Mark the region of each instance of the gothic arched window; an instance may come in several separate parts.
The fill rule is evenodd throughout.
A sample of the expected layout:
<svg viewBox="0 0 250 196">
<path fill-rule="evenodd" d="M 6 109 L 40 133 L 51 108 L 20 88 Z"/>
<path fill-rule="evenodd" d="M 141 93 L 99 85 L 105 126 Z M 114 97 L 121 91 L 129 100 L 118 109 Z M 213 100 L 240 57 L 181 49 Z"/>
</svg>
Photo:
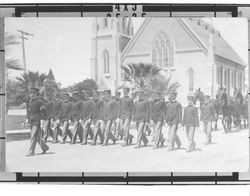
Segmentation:
<svg viewBox="0 0 250 196">
<path fill-rule="evenodd" d="M 103 65 L 104 68 L 104 74 L 106 74 L 110 73 L 109 60 L 109 54 L 107 50 L 104 50 L 103 54 L 103 58 L 104 62 L 103 60 L 104 64 L 103 63 L 104 67 Z"/>
<path fill-rule="evenodd" d="M 189 92 L 195 91 L 194 90 L 194 72 L 193 68 L 189 68 L 188 73 L 189 87 Z"/>
<path fill-rule="evenodd" d="M 169 37 L 165 31 L 161 30 L 156 36 L 153 42 L 152 55 L 152 63 L 155 65 L 159 66 L 160 68 L 173 67 L 174 61 L 173 62 L 174 56 L 174 51 L 173 44 Z"/>
</svg>

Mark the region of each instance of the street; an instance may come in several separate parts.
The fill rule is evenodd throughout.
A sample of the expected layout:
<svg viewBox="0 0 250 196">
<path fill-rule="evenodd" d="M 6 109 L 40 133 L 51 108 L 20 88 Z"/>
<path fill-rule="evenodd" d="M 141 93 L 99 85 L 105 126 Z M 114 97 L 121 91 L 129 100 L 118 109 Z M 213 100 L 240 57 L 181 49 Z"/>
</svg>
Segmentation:
<svg viewBox="0 0 250 196">
<path fill-rule="evenodd" d="M 45 154 L 40 154 L 41 150 L 39 146 L 36 147 L 36 156 L 30 157 L 25 156 L 29 147 L 29 140 L 15 141 L 7 142 L 7 170 L 13 172 L 102 172 L 178 172 L 218 172 L 247 171 L 249 167 L 249 133 L 248 129 L 237 131 L 227 134 L 221 129 L 217 131 L 212 131 L 212 144 L 208 145 L 204 145 L 205 135 L 201 130 L 197 129 L 195 135 L 196 149 L 190 153 L 186 152 L 187 141 L 185 132 L 181 126 L 178 131 L 182 144 L 181 148 L 170 152 L 167 149 L 167 143 L 161 149 L 153 149 L 152 142 L 149 143 L 147 147 L 142 146 L 140 149 L 134 149 L 135 137 L 131 146 L 121 147 L 122 141 L 118 141 L 114 146 L 110 140 L 110 145 L 104 147 L 100 145 L 95 146 L 87 145 L 83 146 L 79 144 L 74 145 L 66 144 L 56 144 L 48 143 L 50 150 Z M 132 128 L 131 133 L 136 137 L 136 130 Z M 166 128 L 163 132 L 166 139 Z M 151 136 L 147 137 L 151 140 Z"/>
</svg>

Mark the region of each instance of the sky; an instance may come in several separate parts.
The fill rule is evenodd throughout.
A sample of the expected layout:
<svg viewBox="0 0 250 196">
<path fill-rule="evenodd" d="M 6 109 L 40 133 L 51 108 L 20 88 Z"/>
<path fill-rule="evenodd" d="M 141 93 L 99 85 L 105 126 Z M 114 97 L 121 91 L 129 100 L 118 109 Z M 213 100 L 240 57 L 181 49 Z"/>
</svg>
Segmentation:
<svg viewBox="0 0 250 196">
<path fill-rule="evenodd" d="M 27 42 L 25 39 L 25 47 L 27 70 L 38 71 L 41 73 L 48 73 L 49 69 L 52 68 L 56 81 L 61 83 L 63 88 L 74 84 L 85 79 L 90 78 L 90 63 L 91 49 L 92 27 L 93 18 L 5 18 L 5 33 L 20 35 L 17 31 L 18 29 L 33 34 L 33 36 L 29 36 Z M 212 23 L 225 39 L 235 50 L 246 63 L 248 62 L 247 43 L 247 20 L 243 18 L 215 18 L 213 19 L 204 19 L 208 22 Z M 6 58 L 18 58 L 22 61 L 22 44 L 7 48 L 6 49 L 7 53 Z M 143 18 L 133 18 L 133 24 L 135 32 L 137 31 L 143 21 Z M 8 76 L 13 79 L 21 73 L 14 71 L 9 71 Z"/>
</svg>

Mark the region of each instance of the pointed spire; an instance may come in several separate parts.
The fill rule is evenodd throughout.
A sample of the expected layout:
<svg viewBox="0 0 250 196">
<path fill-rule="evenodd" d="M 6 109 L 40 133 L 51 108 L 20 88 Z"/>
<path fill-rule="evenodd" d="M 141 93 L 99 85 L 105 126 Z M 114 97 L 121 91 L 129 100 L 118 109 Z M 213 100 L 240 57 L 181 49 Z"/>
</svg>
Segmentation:
<svg viewBox="0 0 250 196">
<path fill-rule="evenodd" d="M 54 75 L 51 68 L 50 68 L 49 72 L 47 76 L 47 80 L 55 80 Z"/>
</svg>

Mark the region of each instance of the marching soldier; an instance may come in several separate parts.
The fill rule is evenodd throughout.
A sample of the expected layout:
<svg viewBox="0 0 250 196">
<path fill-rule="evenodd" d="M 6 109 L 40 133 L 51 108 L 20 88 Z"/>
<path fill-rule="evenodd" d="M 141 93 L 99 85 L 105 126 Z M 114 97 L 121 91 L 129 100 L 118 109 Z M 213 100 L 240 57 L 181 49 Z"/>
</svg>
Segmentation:
<svg viewBox="0 0 250 196">
<path fill-rule="evenodd" d="M 81 122 L 83 129 L 83 136 L 82 145 L 86 145 L 87 144 L 87 140 L 89 134 L 92 139 L 93 139 L 93 135 L 92 131 L 90 127 L 91 123 L 91 119 L 93 106 L 94 103 L 93 102 L 90 98 L 89 100 L 89 92 L 87 91 L 83 91 L 84 100 L 82 102 L 82 106 L 81 110 L 82 110 L 81 118 Z"/>
<path fill-rule="evenodd" d="M 81 143 L 82 143 L 83 133 L 82 127 L 80 123 L 79 122 L 81 118 L 82 110 L 82 100 L 81 102 L 79 91 L 75 91 L 74 93 L 73 91 L 73 102 L 71 112 L 71 119 L 73 123 L 73 130 L 71 144 L 75 144 L 76 143 L 77 135 L 79 138 Z"/>
<path fill-rule="evenodd" d="M 184 113 L 183 117 L 182 126 L 185 127 L 187 137 L 188 141 L 188 145 L 187 150 L 186 152 L 190 152 L 194 149 L 196 144 L 194 140 L 194 135 L 196 127 L 199 127 L 198 108 L 193 105 L 194 101 L 194 97 L 191 95 L 190 95 L 187 97 L 188 101 L 188 106 L 184 108 Z"/>
<path fill-rule="evenodd" d="M 112 132 L 111 131 L 111 126 L 114 119 L 114 115 L 115 105 L 114 101 L 111 98 L 111 90 L 105 90 L 105 98 L 102 105 L 102 117 L 104 121 L 105 125 L 104 134 L 104 141 L 103 146 L 109 145 L 108 144 L 108 140 L 111 139 L 115 145 L 116 139 Z"/>
<path fill-rule="evenodd" d="M 66 143 L 67 137 L 68 135 L 70 139 L 72 142 L 72 134 L 69 128 L 69 125 L 71 121 L 71 116 L 72 102 L 71 102 L 69 93 L 65 93 L 64 96 L 64 100 L 62 104 L 62 112 L 61 121 L 63 126 L 62 131 L 62 140 L 61 144 L 62 144 Z"/>
<path fill-rule="evenodd" d="M 153 130 L 154 136 L 153 134 L 154 140 L 154 147 L 152 148 L 156 149 L 159 148 L 159 144 L 164 145 L 165 140 L 163 137 L 162 131 L 162 127 L 164 122 L 165 117 L 166 105 L 164 100 L 162 99 L 159 91 L 155 91 L 154 93 L 153 91 L 153 99 L 151 103 L 150 112 L 151 120 L 153 121 L 154 127 L 154 132 Z"/>
<path fill-rule="evenodd" d="M 206 139 L 205 144 L 210 144 L 212 141 L 211 130 L 212 132 L 212 122 L 215 118 L 214 116 L 215 114 L 214 107 L 212 103 L 210 101 L 210 97 L 209 95 L 205 95 L 204 99 L 204 103 L 201 107 L 201 114 L 200 119 L 203 123 L 203 131 L 204 131 L 206 135 Z"/>
<path fill-rule="evenodd" d="M 120 94 L 122 94 L 118 91 L 116 92 L 115 93 L 115 99 L 114 97 L 115 104 L 114 121 L 115 128 L 114 133 L 114 135 L 118 141 L 120 135 L 121 139 L 123 137 L 122 128 L 122 122 L 120 118 L 120 111 L 121 103 Z"/>
<path fill-rule="evenodd" d="M 148 140 L 145 134 L 145 126 L 146 122 L 149 122 L 149 104 L 147 100 L 145 98 L 144 93 L 142 90 L 138 90 L 137 93 L 139 100 L 135 102 L 133 109 L 133 121 L 137 122 L 136 123 L 137 131 L 138 133 L 137 140 L 135 148 L 140 148 L 141 143 L 141 139 L 146 147 Z"/>
<path fill-rule="evenodd" d="M 39 96 L 39 89 L 35 88 L 31 88 L 30 91 L 30 95 L 31 99 L 30 100 L 29 109 L 27 114 L 27 118 L 25 123 L 30 123 L 31 133 L 31 141 L 29 150 L 27 156 L 34 156 L 35 154 L 35 148 L 37 143 L 39 144 L 43 152 L 42 151 L 43 155 L 49 148 L 45 143 L 42 137 L 42 135 L 40 125 L 42 111 L 45 110 L 45 106 L 44 106 L 43 102 Z"/>
<path fill-rule="evenodd" d="M 98 91 L 94 91 L 92 92 L 93 96 L 93 102 L 92 117 L 92 121 L 94 125 L 94 132 L 92 145 L 96 145 L 98 135 L 102 143 L 99 144 L 103 144 L 104 137 L 103 134 L 102 130 L 104 130 L 104 121 L 102 119 L 102 108 L 103 100 L 100 96 L 99 92 Z"/>
<path fill-rule="evenodd" d="M 54 134 L 53 138 L 53 142 L 51 143 L 58 143 L 58 135 L 61 135 L 62 132 L 60 128 L 61 121 L 62 109 L 62 102 L 59 97 L 59 95 L 56 95 L 56 99 L 54 105 L 54 113 L 53 117 L 54 123 L 53 136 Z"/>
<path fill-rule="evenodd" d="M 168 150 L 171 151 L 174 149 L 174 144 L 176 143 L 178 148 L 180 148 L 181 144 L 181 142 L 177 134 L 178 126 L 181 123 L 182 119 L 182 107 L 180 103 L 176 101 L 177 93 L 178 92 L 172 91 L 170 92 L 169 103 L 167 104 L 166 115 L 166 121 L 169 126 L 170 130 L 170 146 Z"/>
<path fill-rule="evenodd" d="M 44 132 L 43 138 L 44 138 L 46 144 L 46 142 L 48 137 L 51 136 L 53 140 L 53 131 L 51 127 L 51 122 L 53 118 L 54 105 L 54 101 L 47 96 L 45 95 L 44 99 L 45 103 L 44 102 L 45 108 L 45 113 L 44 118 L 41 122 L 41 126 Z"/>
</svg>

